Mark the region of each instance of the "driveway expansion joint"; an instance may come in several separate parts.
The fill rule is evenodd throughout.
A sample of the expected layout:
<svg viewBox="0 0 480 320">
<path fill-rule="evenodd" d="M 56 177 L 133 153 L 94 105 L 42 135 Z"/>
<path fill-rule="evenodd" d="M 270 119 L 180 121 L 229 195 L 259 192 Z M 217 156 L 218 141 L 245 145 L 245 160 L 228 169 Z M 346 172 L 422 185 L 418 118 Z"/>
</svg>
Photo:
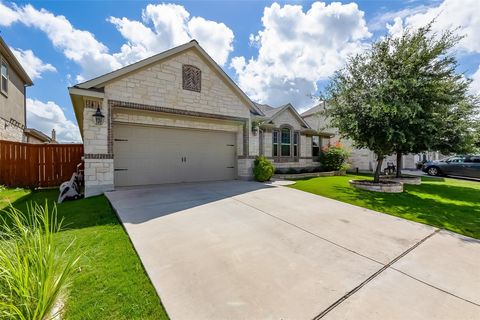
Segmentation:
<svg viewBox="0 0 480 320">
<path fill-rule="evenodd" d="M 390 269 L 394 270 L 406 276 L 423 284 L 435 289 L 452 296 L 458 299 L 462 300 L 466 302 L 474 305 L 480 307 L 480 304 L 477 303 L 459 296 L 455 294 L 440 288 L 422 280 L 415 277 L 411 275 L 392 266 Z"/>
<path fill-rule="evenodd" d="M 416 248 L 430 238 L 442 230 L 437 228 L 436 230 L 422 239 L 406 250 L 402 253 L 369 277 L 352 290 L 348 292 L 327 308 L 312 319 L 317 320 L 322 318 L 358 291 L 378 276 L 383 272 L 391 267 L 395 263 Z"/>
</svg>

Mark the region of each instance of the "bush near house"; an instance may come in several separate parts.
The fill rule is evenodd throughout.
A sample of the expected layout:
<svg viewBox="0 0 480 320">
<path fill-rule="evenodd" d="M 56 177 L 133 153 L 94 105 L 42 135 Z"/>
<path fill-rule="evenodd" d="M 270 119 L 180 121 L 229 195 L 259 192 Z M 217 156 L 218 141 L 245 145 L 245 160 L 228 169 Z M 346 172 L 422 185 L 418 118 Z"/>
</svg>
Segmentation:
<svg viewBox="0 0 480 320">
<path fill-rule="evenodd" d="M 347 161 L 349 153 L 345 150 L 340 142 L 337 142 L 336 144 L 323 148 L 320 157 L 320 161 L 324 170 L 327 171 L 333 171 L 344 170 L 348 169 Z"/>
<path fill-rule="evenodd" d="M 260 182 L 269 181 L 273 175 L 275 170 L 275 169 L 273 165 L 267 158 L 263 156 L 259 156 L 255 159 L 253 171 L 255 179 Z"/>
</svg>

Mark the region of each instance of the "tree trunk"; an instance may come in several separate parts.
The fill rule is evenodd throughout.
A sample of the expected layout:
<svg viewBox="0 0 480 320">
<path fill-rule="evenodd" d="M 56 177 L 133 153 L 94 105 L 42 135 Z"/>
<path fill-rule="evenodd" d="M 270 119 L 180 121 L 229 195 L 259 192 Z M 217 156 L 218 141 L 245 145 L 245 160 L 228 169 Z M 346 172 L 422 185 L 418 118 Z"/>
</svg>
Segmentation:
<svg viewBox="0 0 480 320">
<path fill-rule="evenodd" d="M 384 156 L 378 156 L 377 159 L 377 166 L 375 171 L 374 178 L 373 182 L 375 183 L 379 183 L 380 181 L 380 176 L 382 164 L 383 164 Z"/>
<path fill-rule="evenodd" d="M 396 177 L 399 178 L 401 177 L 402 163 L 402 153 L 401 151 L 397 151 L 396 156 Z"/>
</svg>

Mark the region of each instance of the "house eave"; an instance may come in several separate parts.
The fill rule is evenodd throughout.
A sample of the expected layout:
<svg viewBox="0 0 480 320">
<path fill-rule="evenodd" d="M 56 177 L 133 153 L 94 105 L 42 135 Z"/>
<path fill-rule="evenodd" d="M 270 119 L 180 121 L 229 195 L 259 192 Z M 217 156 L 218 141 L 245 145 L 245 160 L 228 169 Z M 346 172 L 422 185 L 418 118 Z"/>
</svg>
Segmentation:
<svg viewBox="0 0 480 320">
<path fill-rule="evenodd" d="M 84 98 L 105 99 L 105 94 L 96 90 L 89 90 L 76 87 L 69 87 L 68 89 L 74 112 L 81 135 L 83 140 L 83 122 L 84 102 Z"/>
<path fill-rule="evenodd" d="M 0 42 L 1 54 L 6 57 L 5 58 L 11 67 L 15 70 L 26 86 L 32 86 L 33 82 L 30 77 L 15 56 L 9 47 L 5 42 L 1 36 L 0 37 Z"/>
</svg>

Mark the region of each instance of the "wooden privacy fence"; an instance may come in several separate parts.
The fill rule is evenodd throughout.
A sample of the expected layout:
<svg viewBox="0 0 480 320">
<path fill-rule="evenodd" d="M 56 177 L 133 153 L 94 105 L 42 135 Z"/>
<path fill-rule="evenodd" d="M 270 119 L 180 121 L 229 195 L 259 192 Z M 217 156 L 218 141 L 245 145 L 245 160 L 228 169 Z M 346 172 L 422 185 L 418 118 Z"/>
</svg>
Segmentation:
<svg viewBox="0 0 480 320">
<path fill-rule="evenodd" d="M 83 144 L 34 144 L 6 141 L 0 140 L 0 185 L 5 185 L 13 187 L 25 187 L 29 188 L 58 186 L 63 182 L 69 180 L 77 165 L 82 161 L 83 151 Z"/>
</svg>

